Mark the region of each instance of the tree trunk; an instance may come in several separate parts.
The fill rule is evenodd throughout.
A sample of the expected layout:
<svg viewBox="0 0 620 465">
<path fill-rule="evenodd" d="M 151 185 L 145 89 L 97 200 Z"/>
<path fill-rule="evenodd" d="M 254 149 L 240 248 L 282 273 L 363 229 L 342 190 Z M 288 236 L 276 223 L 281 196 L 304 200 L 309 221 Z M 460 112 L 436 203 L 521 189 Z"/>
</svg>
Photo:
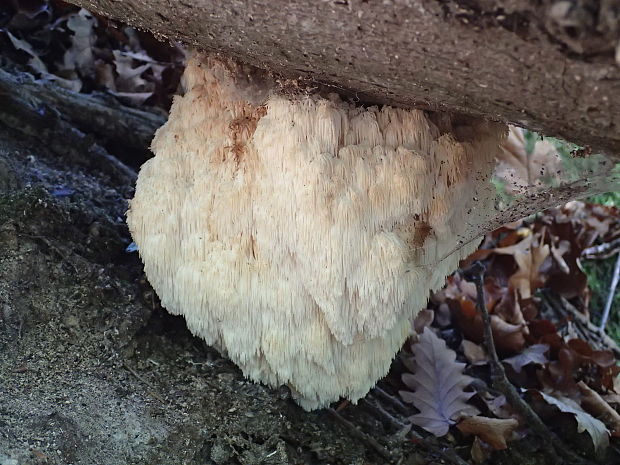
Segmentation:
<svg viewBox="0 0 620 465">
<path fill-rule="evenodd" d="M 509 122 L 615 155 L 620 152 L 620 69 L 617 64 L 620 35 L 620 11 L 615 0 L 524 1 L 506 0 L 415 0 L 380 2 L 356 0 L 314 1 L 224 0 L 144 1 L 132 0 L 70 0 L 90 10 L 201 48 L 221 53 L 289 77 L 299 77 L 333 86 L 336 92 L 348 94 L 361 101 L 466 113 Z"/>
</svg>

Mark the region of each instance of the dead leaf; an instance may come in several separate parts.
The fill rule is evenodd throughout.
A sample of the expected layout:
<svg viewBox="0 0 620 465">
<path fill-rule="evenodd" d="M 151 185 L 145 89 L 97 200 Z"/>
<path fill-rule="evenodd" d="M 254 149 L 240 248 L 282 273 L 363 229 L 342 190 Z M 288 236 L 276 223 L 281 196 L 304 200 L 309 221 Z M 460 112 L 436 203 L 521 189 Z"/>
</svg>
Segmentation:
<svg viewBox="0 0 620 465">
<path fill-rule="evenodd" d="M 547 403 L 556 407 L 563 412 L 573 414 L 577 422 L 577 431 L 580 433 L 587 431 L 593 442 L 596 451 L 609 447 L 609 432 L 603 422 L 595 418 L 584 410 L 574 400 L 564 397 L 555 397 L 540 391 L 534 391 L 538 392 Z"/>
<path fill-rule="evenodd" d="M 506 290 L 501 299 L 493 309 L 494 314 L 502 317 L 507 322 L 515 325 L 519 325 L 523 326 L 523 331 L 526 336 L 529 332 L 524 315 L 521 309 L 520 300 L 515 289 L 510 291 Z"/>
<path fill-rule="evenodd" d="M 528 154 L 526 150 L 523 129 L 510 125 L 509 136 L 503 144 L 501 152 L 497 155 L 498 165 L 495 175 L 504 182 L 506 192 L 511 195 L 522 193 L 532 189 L 547 186 L 564 170 L 562 160 L 554 144 L 545 140 L 540 140 L 535 143 L 532 153 Z"/>
<path fill-rule="evenodd" d="M 4 31 L 14 47 L 18 50 L 24 52 L 30 56 L 28 64 L 35 72 L 44 73 L 48 73 L 47 67 L 39 57 L 32 47 L 31 44 L 24 40 L 16 38 L 9 30 L 4 30 Z"/>
<path fill-rule="evenodd" d="M 413 323 L 413 326 L 416 333 L 421 334 L 426 327 L 431 325 L 434 319 L 435 314 L 432 310 L 426 309 L 422 309 L 416 316 Z"/>
<path fill-rule="evenodd" d="M 519 352 L 525 344 L 524 331 L 526 327 L 525 325 L 514 325 L 507 322 L 495 314 L 490 316 L 492 330 L 496 345 L 501 350 L 515 352 Z"/>
<path fill-rule="evenodd" d="M 472 458 L 475 463 L 482 463 L 488 459 L 493 451 L 489 447 L 484 445 L 480 439 L 476 436 L 473 442 L 470 452 Z"/>
<path fill-rule="evenodd" d="M 16 10 L 14 15 L 7 26 L 13 30 L 37 30 L 44 24 L 50 21 L 52 14 L 49 2 L 44 0 L 18 1 L 12 0 L 13 6 Z"/>
<path fill-rule="evenodd" d="M 122 92 L 133 93 L 152 91 L 148 82 L 141 75 L 151 68 L 151 64 L 149 62 L 139 65 L 135 65 L 133 57 L 125 52 L 114 50 L 113 52 L 116 71 L 118 75 L 118 79 L 116 84 L 118 89 Z"/>
<path fill-rule="evenodd" d="M 404 401 L 411 403 L 421 412 L 410 417 L 410 421 L 437 436 L 444 436 L 458 417 L 468 412 L 478 413 L 474 407 L 466 403 L 473 393 L 464 392 L 464 388 L 471 384 L 472 378 L 463 374 L 465 364 L 456 362 L 456 353 L 448 348 L 445 342 L 434 334 L 432 330 L 426 327 L 416 343 L 410 346 L 416 362 L 416 374 L 404 374 L 401 379 L 408 387 L 413 388 L 415 392 L 401 391 L 400 394 Z"/>
<path fill-rule="evenodd" d="M 435 311 L 435 322 L 441 329 L 450 325 L 452 320 L 451 317 L 450 309 L 449 305 L 444 302 L 444 303 L 439 304 L 438 308 Z"/>
<path fill-rule="evenodd" d="M 533 363 L 543 365 L 549 361 L 545 355 L 545 353 L 549 350 L 549 346 L 545 344 L 535 344 L 526 348 L 519 354 L 509 358 L 504 359 L 503 362 L 511 365 L 516 372 L 520 373 L 525 365 L 531 364 Z"/>
<path fill-rule="evenodd" d="M 512 434 L 519 424 L 517 420 L 513 419 L 497 419 L 479 416 L 473 416 L 464 419 L 457 424 L 457 428 L 465 434 L 473 434 L 492 446 L 496 450 L 502 450 L 507 448 L 506 440 L 509 440 Z"/>
<path fill-rule="evenodd" d="M 539 269 L 545 260 L 550 253 L 548 245 L 533 245 L 533 235 L 520 242 L 520 244 L 525 242 L 524 247 L 517 252 L 513 256 L 518 266 L 518 270 L 510 278 L 509 282 L 514 288 L 518 290 L 521 298 L 526 299 L 532 297 L 532 291 L 542 286 L 545 282 L 540 278 Z"/>
<path fill-rule="evenodd" d="M 480 345 L 465 339 L 463 339 L 461 345 L 464 354 L 468 361 L 473 365 L 482 365 L 488 363 L 488 359 L 487 354 L 484 348 Z"/>
<path fill-rule="evenodd" d="M 524 332 L 528 326 L 523 324 L 515 325 L 507 322 L 497 315 L 491 313 L 490 317 L 492 330 L 496 345 L 499 351 L 503 352 L 516 353 L 522 350 L 525 344 L 525 339 Z M 466 338 L 476 343 L 481 343 L 483 340 L 483 322 L 475 307 L 474 303 L 466 299 L 460 299 L 458 310 L 455 314 L 459 326 Z"/>
<path fill-rule="evenodd" d="M 517 416 L 510 405 L 506 400 L 505 395 L 494 396 L 490 393 L 485 393 L 483 394 L 479 393 L 479 394 L 492 414 L 499 418 L 506 419 L 511 418 L 515 419 Z"/>
<path fill-rule="evenodd" d="M 566 252 L 570 250 L 571 246 L 569 241 L 565 240 L 561 240 L 558 246 L 551 245 L 551 253 L 554 259 L 562 273 L 566 274 L 570 274 L 570 268 L 564 259 L 563 256 Z"/>
<path fill-rule="evenodd" d="M 611 393 L 603 396 L 603 398 L 607 403 L 611 404 L 615 404 L 616 406 L 620 406 L 620 394 Z"/>
<path fill-rule="evenodd" d="M 586 411 L 601 420 L 614 432 L 620 432 L 620 415 L 595 391 L 582 381 L 577 383 L 582 395 L 581 404 Z"/>
<path fill-rule="evenodd" d="M 77 13 L 70 15 L 67 20 L 67 27 L 74 32 L 71 41 L 71 46 L 65 53 L 63 60 L 64 69 L 69 70 L 77 69 L 83 77 L 93 75 L 94 67 L 93 49 L 96 39 L 94 31 L 97 21 L 86 9 L 80 9 Z"/>
</svg>

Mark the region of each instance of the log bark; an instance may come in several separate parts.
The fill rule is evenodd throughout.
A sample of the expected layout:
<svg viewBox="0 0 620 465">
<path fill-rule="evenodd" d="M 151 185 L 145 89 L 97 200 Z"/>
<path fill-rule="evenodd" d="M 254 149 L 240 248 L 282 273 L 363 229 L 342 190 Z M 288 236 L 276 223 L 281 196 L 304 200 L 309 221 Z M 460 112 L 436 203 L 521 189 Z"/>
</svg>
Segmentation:
<svg viewBox="0 0 620 465">
<path fill-rule="evenodd" d="M 49 126 L 49 121 L 54 121 L 54 125 L 70 124 L 74 130 L 96 136 L 96 142 L 115 155 L 120 160 L 138 167 L 142 162 L 150 157 L 149 146 L 155 132 L 166 121 L 163 115 L 124 106 L 112 97 L 101 95 L 89 95 L 68 90 L 46 81 L 35 81 L 27 72 L 14 75 L 0 68 L 0 121 L 22 132 L 32 129 L 43 139 L 47 133 L 42 129 Z M 62 151 L 67 147 L 75 147 L 75 140 L 68 144 L 75 131 L 66 130 L 62 142 Z M 118 164 L 116 172 L 122 173 L 131 180 L 135 177 L 135 173 L 128 173 L 126 165 Z M 40 120 L 38 126 L 34 128 L 24 121 Z M 94 140 L 84 141 L 85 146 L 92 146 Z M 52 138 L 56 138 L 59 131 L 52 133 Z M 106 161 L 105 166 L 111 165 Z M 50 144 L 54 141 L 46 141 Z"/>
<path fill-rule="evenodd" d="M 90 10 L 199 48 L 221 53 L 289 77 L 299 77 L 331 86 L 339 93 L 347 93 L 365 103 L 378 103 L 466 113 L 508 122 L 572 141 L 615 156 L 620 150 L 620 69 L 617 62 L 620 36 L 619 13 L 616 0 L 521 0 L 397 0 L 378 2 L 358 0 L 313 1 L 227 0 L 188 0 L 173 2 L 166 0 L 70 0 Z"/>
</svg>

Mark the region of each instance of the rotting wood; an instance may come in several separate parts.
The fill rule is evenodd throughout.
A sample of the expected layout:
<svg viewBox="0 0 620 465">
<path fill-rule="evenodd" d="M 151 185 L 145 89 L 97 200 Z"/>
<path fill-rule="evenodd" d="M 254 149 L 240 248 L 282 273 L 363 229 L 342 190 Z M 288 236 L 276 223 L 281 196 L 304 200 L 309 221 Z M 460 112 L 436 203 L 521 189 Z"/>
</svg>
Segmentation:
<svg viewBox="0 0 620 465">
<path fill-rule="evenodd" d="M 63 119 L 82 132 L 94 135 L 99 143 L 114 151 L 119 159 L 140 160 L 136 153 L 146 152 L 155 132 L 167 120 L 164 115 L 129 107 L 121 104 L 114 97 L 101 95 L 98 96 L 74 92 L 63 88 L 50 81 L 41 80 L 35 81 L 31 75 L 24 73 L 13 73 L 0 69 L 0 98 L 2 102 L 2 113 L 6 114 L 21 106 L 39 107 L 58 112 L 59 118 Z"/>
<path fill-rule="evenodd" d="M 283 2 L 260 0 L 231 2 L 224 0 L 149 1 L 71 0 L 71 2 L 136 27 L 149 29 L 163 37 L 229 56 L 292 78 L 301 77 L 330 85 L 337 91 L 362 101 L 467 113 L 505 121 L 585 145 L 617 157 L 620 152 L 620 69 L 614 58 L 620 34 L 614 0 L 581 1 L 445 0 L 417 0 L 382 2 L 369 2 L 353 0 L 310 2 L 298 0 Z"/>
</svg>

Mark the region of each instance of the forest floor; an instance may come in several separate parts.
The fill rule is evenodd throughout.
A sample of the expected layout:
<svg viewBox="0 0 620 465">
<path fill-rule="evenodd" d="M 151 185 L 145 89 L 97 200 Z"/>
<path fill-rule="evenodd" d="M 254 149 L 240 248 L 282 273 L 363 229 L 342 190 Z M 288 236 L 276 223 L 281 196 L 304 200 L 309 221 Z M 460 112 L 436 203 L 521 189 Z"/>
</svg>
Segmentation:
<svg viewBox="0 0 620 465">
<path fill-rule="evenodd" d="M 575 202 L 489 233 L 478 252 L 432 297 L 388 376 L 357 406 L 342 403 L 332 409 L 306 413 L 292 401 L 287 388 L 273 389 L 247 381 L 238 368 L 189 332 L 183 319 L 166 313 L 147 281 L 124 220 L 138 166 L 150 155 L 146 147 L 153 131 L 162 124 L 183 67 L 183 51 L 175 44 L 161 44 L 147 34 L 118 26 L 58 1 L 12 1 L 0 7 L 0 465 L 77 464 L 357 465 L 449 463 L 534 464 L 557 463 L 558 457 L 548 451 L 547 436 L 533 433 L 529 424 L 492 385 L 482 323 L 476 307 L 476 286 L 465 270 L 476 258 L 486 265 L 484 289 L 499 353 L 511 382 L 520 388 L 548 427 L 587 460 L 605 464 L 618 462 L 620 386 L 617 343 L 597 332 L 589 317 L 599 318 L 615 258 L 586 262 L 583 256 L 609 244 L 607 254 L 617 251 L 620 217 L 616 208 Z M 467 428 L 463 419 L 444 436 L 415 420 L 417 365 L 410 359 L 428 340 L 428 327 L 443 345 L 444 361 L 455 357 L 463 364 L 452 368 L 454 386 L 472 381 L 455 391 L 458 398 L 477 410 Z M 525 137 L 522 149 L 536 157 L 536 142 Z M 618 327 L 618 316 L 611 317 L 611 329 Z"/>
</svg>

